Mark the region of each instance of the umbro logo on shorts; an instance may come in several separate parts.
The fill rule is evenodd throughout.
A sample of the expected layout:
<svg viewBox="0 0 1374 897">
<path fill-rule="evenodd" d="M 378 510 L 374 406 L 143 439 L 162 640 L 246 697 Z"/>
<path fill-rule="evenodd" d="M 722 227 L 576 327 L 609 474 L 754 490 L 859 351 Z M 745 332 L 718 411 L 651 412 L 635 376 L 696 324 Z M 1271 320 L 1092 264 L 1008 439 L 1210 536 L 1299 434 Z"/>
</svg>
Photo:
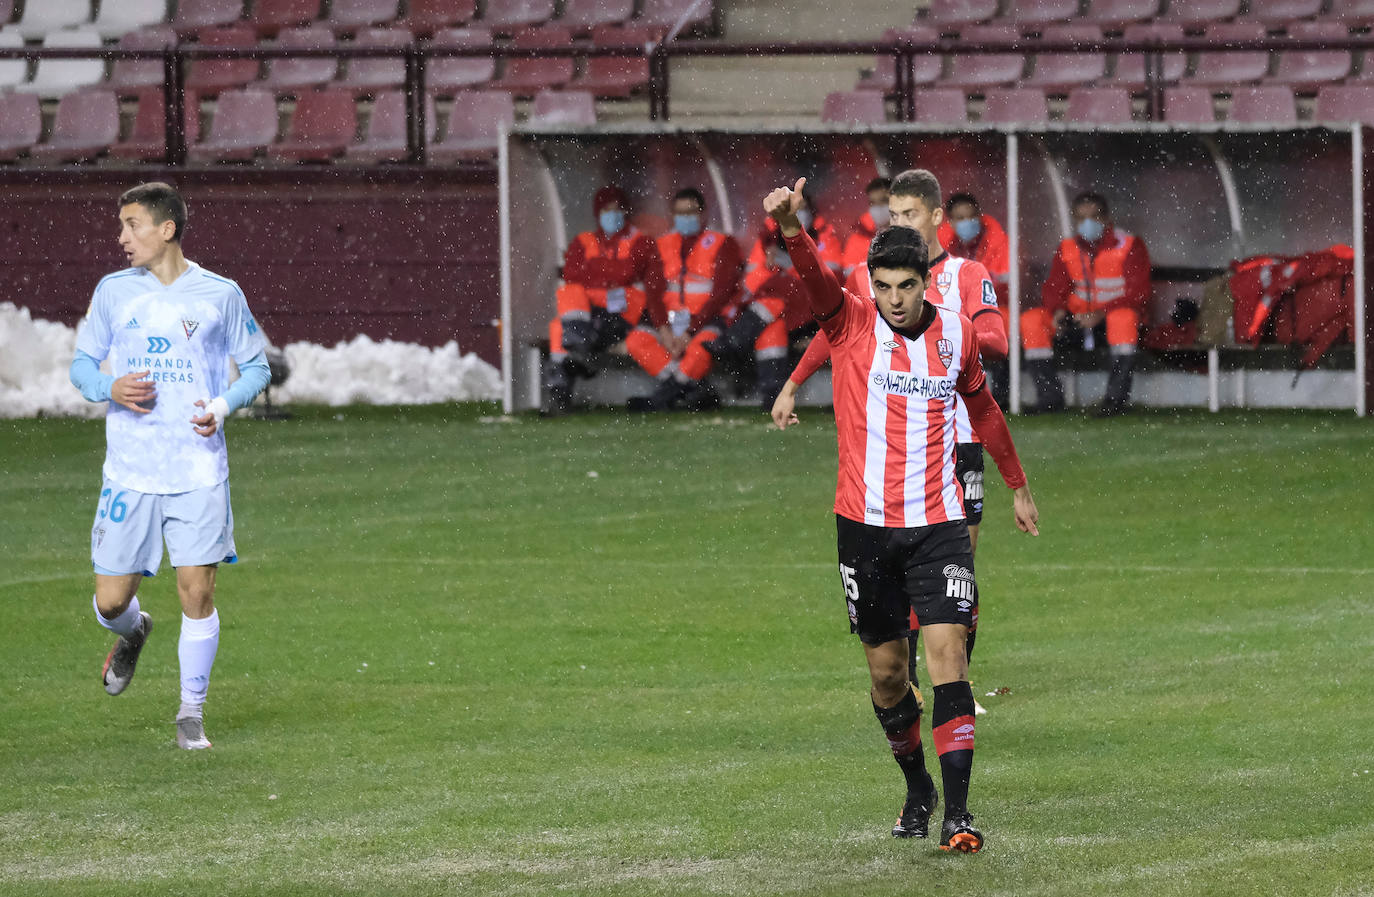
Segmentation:
<svg viewBox="0 0 1374 897">
<path fill-rule="evenodd" d="M 147 351 L 151 354 L 163 354 L 170 350 L 172 343 L 164 337 L 148 337 L 148 347 Z"/>
</svg>

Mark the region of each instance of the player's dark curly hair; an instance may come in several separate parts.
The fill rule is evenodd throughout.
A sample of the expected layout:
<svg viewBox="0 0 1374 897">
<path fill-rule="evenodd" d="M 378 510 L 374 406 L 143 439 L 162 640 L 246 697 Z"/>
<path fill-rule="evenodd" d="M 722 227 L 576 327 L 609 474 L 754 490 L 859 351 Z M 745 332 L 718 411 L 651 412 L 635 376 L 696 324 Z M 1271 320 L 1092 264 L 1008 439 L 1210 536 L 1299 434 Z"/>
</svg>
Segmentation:
<svg viewBox="0 0 1374 897">
<path fill-rule="evenodd" d="M 164 182 L 145 182 L 125 191 L 118 200 L 120 208 L 132 204 L 142 205 L 151 215 L 155 224 L 160 224 L 168 220 L 172 220 L 175 226 L 173 241 L 179 243 L 184 235 L 188 213 L 186 203 L 174 187 Z"/>
<path fill-rule="evenodd" d="M 877 268 L 902 269 L 911 269 L 916 271 L 923 280 L 929 276 L 929 261 L 927 244 L 919 232 L 912 228 L 901 226 L 891 226 L 878 232 L 870 244 L 867 261 L 870 272 Z"/>
</svg>

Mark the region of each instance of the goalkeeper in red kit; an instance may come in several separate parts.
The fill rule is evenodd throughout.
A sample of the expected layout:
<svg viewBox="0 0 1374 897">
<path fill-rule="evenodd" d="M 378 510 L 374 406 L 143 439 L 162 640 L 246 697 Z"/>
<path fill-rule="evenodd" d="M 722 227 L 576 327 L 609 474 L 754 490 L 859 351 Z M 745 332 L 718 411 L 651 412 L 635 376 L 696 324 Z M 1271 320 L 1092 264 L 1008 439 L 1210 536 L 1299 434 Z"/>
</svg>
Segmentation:
<svg viewBox="0 0 1374 897">
<path fill-rule="evenodd" d="M 860 637 L 869 667 L 873 708 L 905 780 L 906 798 L 892 835 L 925 838 L 939 795 L 925 765 L 920 732 L 921 707 L 908 676 L 908 610 L 914 608 L 927 643 L 927 664 L 933 688 L 932 729 L 946 803 L 939 846 L 946 851 L 977 852 L 984 844 L 967 806 L 975 733 L 973 695 L 967 680 L 966 636 L 978 600 L 970 541 L 955 471 L 955 394 L 963 398 L 973 423 L 1012 493 L 1017 528 L 1037 536 L 1038 514 L 1002 413 L 987 391 L 972 323 L 958 311 L 937 307 L 924 299 L 929 271 L 927 244 L 916 229 L 892 226 L 874 237 L 867 259 L 874 297 L 863 299 L 843 289 L 797 220 L 805 178 L 764 198 L 764 211 L 778 223 L 814 316 L 831 345 L 839 466 L 835 506 L 839 565 L 852 631 Z"/>
</svg>

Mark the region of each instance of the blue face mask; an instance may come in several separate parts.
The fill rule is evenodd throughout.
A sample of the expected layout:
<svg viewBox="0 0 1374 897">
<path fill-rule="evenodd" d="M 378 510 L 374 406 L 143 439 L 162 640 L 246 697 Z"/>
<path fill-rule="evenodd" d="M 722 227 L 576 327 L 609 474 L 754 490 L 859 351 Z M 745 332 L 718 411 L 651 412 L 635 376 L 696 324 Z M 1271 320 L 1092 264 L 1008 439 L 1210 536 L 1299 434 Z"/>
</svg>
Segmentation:
<svg viewBox="0 0 1374 897">
<path fill-rule="evenodd" d="M 700 216 L 695 214 L 679 214 L 674 216 L 674 229 L 681 235 L 687 237 L 693 237 L 700 233 L 702 229 L 702 224 Z"/>
<path fill-rule="evenodd" d="M 888 225 L 890 221 L 890 211 L 886 204 L 870 206 L 869 213 L 875 224 L 878 229 L 882 229 Z"/>
<path fill-rule="evenodd" d="M 972 241 L 980 235 L 982 229 L 980 220 L 976 218 L 969 218 L 960 220 L 953 222 L 953 228 L 960 241 L 967 243 Z"/>
<path fill-rule="evenodd" d="M 1084 219 L 1078 224 L 1077 231 L 1078 235 L 1086 241 L 1091 242 L 1095 242 L 1101 238 L 1105 231 L 1105 225 L 1100 221 L 1093 219 Z"/>
<path fill-rule="evenodd" d="M 814 213 L 808 209 L 802 209 L 797 212 L 797 216 L 804 230 L 809 230 L 814 222 Z"/>
<path fill-rule="evenodd" d="M 601 212 L 598 217 L 601 230 L 608 236 L 619 232 L 624 228 L 626 220 L 625 212 L 620 210 L 606 210 Z"/>
</svg>

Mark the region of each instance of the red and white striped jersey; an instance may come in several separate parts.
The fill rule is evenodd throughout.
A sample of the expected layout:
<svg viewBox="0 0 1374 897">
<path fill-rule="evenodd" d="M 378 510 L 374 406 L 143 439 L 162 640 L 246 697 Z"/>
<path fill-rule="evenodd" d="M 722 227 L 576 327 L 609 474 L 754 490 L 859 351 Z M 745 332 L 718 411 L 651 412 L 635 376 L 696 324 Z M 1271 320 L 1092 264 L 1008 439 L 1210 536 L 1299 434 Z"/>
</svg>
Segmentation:
<svg viewBox="0 0 1374 897">
<path fill-rule="evenodd" d="M 984 377 L 971 322 L 957 311 L 938 306 L 932 323 L 915 339 L 893 331 L 872 303 L 846 290 L 841 308 L 821 323 L 831 344 L 835 416 L 838 430 L 839 466 L 835 513 L 857 522 L 886 527 L 916 527 L 965 518 L 961 492 L 955 478 L 955 418 L 958 392 L 975 392 L 983 387 Z"/>
</svg>

